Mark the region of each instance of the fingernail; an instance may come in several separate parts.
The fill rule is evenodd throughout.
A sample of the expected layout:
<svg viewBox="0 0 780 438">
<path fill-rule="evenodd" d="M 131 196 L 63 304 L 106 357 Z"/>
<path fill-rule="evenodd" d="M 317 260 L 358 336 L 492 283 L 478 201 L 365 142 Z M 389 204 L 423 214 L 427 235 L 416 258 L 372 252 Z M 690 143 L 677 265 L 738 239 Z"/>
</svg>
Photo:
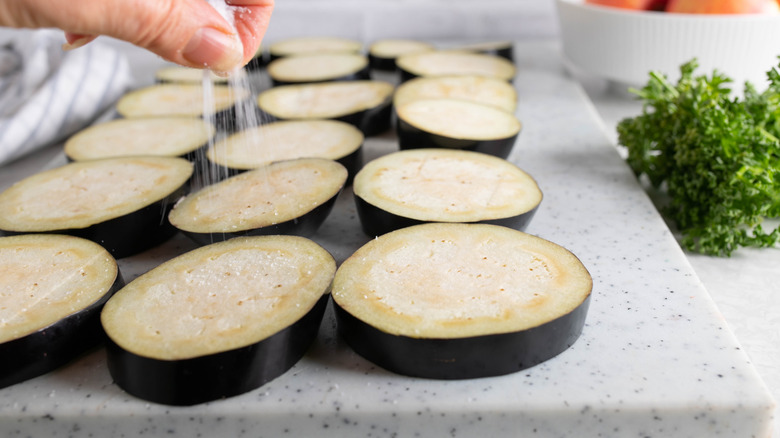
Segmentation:
<svg viewBox="0 0 780 438">
<path fill-rule="evenodd" d="M 215 29 L 206 27 L 199 29 L 193 36 L 182 51 L 182 56 L 191 63 L 197 66 L 206 67 L 219 72 L 228 72 L 237 67 L 243 58 L 243 48 L 241 42 L 236 36 L 227 34 Z"/>
<path fill-rule="evenodd" d="M 70 51 L 82 47 L 97 38 L 94 36 L 86 35 L 77 38 L 71 41 L 67 42 L 62 45 L 62 50 L 66 51 Z"/>
</svg>

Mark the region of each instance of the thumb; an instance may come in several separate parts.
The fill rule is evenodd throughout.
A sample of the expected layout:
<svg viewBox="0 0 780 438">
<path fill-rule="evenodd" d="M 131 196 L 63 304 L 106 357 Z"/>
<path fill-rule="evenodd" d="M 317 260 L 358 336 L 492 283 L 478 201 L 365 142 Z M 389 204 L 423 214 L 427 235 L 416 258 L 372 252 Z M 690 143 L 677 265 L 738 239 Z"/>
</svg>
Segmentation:
<svg viewBox="0 0 780 438">
<path fill-rule="evenodd" d="M 237 20 L 234 27 L 221 14 L 205 0 L 82 0 L 64 3 L 62 7 L 52 8 L 49 0 L 27 0 L 23 1 L 0 2 L 0 25 L 12 27 L 55 27 L 65 31 L 71 46 L 76 35 L 82 44 L 89 41 L 91 36 L 105 35 L 126 41 L 149 50 L 167 60 L 187 66 L 226 72 L 246 63 L 259 45 L 268 23 L 273 4 L 273 0 L 229 0 L 229 13 Z"/>
</svg>

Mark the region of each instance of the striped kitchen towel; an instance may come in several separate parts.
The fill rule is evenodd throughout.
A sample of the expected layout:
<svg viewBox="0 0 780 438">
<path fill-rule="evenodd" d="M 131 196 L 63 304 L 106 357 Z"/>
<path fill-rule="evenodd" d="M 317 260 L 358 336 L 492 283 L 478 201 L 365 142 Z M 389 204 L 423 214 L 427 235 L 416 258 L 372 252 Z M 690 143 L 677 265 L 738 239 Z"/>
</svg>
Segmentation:
<svg viewBox="0 0 780 438">
<path fill-rule="evenodd" d="M 53 30 L 30 30 L 0 29 L 0 165 L 40 148 L 62 140 L 86 126 L 109 109 L 131 84 L 130 70 L 125 56 L 116 49 L 97 41 L 75 50 L 66 52 L 61 49 L 65 41 L 62 32 Z"/>
</svg>

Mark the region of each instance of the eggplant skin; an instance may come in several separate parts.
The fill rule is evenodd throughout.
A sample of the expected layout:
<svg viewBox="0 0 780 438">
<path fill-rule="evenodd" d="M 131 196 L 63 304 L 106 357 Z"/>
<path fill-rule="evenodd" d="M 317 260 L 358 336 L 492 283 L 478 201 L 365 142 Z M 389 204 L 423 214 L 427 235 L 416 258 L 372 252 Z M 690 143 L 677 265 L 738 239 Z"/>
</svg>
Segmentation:
<svg viewBox="0 0 780 438">
<path fill-rule="evenodd" d="M 100 319 L 101 310 L 110 297 L 125 285 L 121 272 L 117 271 L 117 277 L 108 292 L 96 302 L 44 328 L 20 338 L 0 344 L 0 388 L 4 388 L 50 372 L 70 362 L 82 354 L 100 345 L 105 338 Z"/>
<path fill-rule="evenodd" d="M 395 57 L 390 58 L 377 56 L 378 55 L 368 54 L 370 68 L 375 70 L 391 72 L 396 72 L 397 68 L 395 60 Z"/>
<path fill-rule="evenodd" d="M 361 224 L 362 229 L 365 234 L 372 237 L 379 236 L 395 230 L 411 226 L 430 222 L 397 215 L 378 207 L 355 195 L 355 200 L 356 208 Z M 503 226 L 524 232 L 538 209 L 539 203 L 532 209 L 518 215 L 502 218 L 481 220 L 473 223 L 491 224 Z"/>
<path fill-rule="evenodd" d="M 480 152 L 506 159 L 511 153 L 519 133 L 509 137 L 505 138 L 490 140 L 480 140 L 458 139 L 424 131 L 412 125 L 396 116 L 397 121 L 396 125 L 399 147 L 401 150 L 405 150 L 419 148 L 430 148 L 437 147 L 442 148 L 457 149 Z"/>
<path fill-rule="evenodd" d="M 379 135 L 390 130 L 392 126 L 392 122 L 393 108 L 391 99 L 388 99 L 375 107 L 335 117 L 332 119 L 351 124 L 360 130 L 366 137 Z M 269 112 L 265 111 L 260 108 L 261 120 L 277 121 L 284 120 L 298 120 L 295 118 L 290 118 L 278 117 Z"/>
<path fill-rule="evenodd" d="M 430 379 L 453 380 L 498 376 L 514 373 L 537 365 L 560 354 L 574 344 L 582 332 L 590 300 L 589 296 L 572 311 L 544 324 L 529 329 L 516 332 L 451 339 L 415 338 L 386 333 L 358 319 L 334 303 L 339 334 L 356 353 L 386 370 L 403 375 Z"/>
<path fill-rule="evenodd" d="M 316 337 L 330 295 L 323 295 L 311 310 L 294 324 L 259 342 L 242 348 L 195 358 L 179 360 L 161 360 L 144 357 L 126 351 L 109 339 L 107 341 L 107 354 L 109 371 L 116 384 L 128 393 L 144 400 L 167 405 L 188 406 L 242 394 L 257 388 L 283 374 L 302 358 Z"/>
<path fill-rule="evenodd" d="M 295 235 L 303 237 L 309 237 L 315 234 L 318 229 L 330 214 L 341 191 L 339 191 L 327 201 L 301 216 L 292 220 L 287 221 L 265 227 L 237 232 L 213 233 L 199 233 L 182 230 L 182 233 L 200 245 L 205 245 L 238 237 L 247 236 L 274 235 Z"/>
</svg>

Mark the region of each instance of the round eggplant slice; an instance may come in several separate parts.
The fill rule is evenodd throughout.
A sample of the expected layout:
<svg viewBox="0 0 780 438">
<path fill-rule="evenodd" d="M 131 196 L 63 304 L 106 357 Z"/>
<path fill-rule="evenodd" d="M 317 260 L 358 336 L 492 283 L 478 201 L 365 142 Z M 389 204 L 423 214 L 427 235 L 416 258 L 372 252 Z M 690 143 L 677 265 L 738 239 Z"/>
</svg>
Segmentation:
<svg viewBox="0 0 780 438">
<path fill-rule="evenodd" d="M 384 39 L 376 41 L 369 46 L 369 57 L 370 65 L 372 69 L 387 71 L 396 71 L 396 66 L 395 60 L 400 56 L 419 53 L 428 52 L 435 50 L 435 46 L 429 43 L 415 40 L 403 39 Z"/>
<path fill-rule="evenodd" d="M 516 68 L 512 62 L 500 57 L 465 51 L 436 51 L 402 56 L 396 59 L 396 63 L 401 74 L 401 80 L 404 81 L 416 77 L 446 76 L 459 75 L 475 75 L 491 77 L 512 82 L 516 72 Z"/>
<path fill-rule="evenodd" d="M 75 162 L 39 173 L 18 182 L 0 194 L 0 230 L 6 234 L 47 233 L 67 234 L 89 239 L 103 246 L 116 258 L 130 256 L 157 245 L 171 237 L 177 230 L 164 220 L 175 202 L 187 193 L 193 169 L 192 163 L 182 158 L 145 156 L 116 158 Z"/>
<path fill-rule="evenodd" d="M 227 84 L 229 80 L 229 76 L 220 76 L 208 70 L 199 69 L 180 66 L 168 66 L 158 69 L 155 73 L 155 81 L 160 84 L 168 83 L 179 84 L 202 84 L 205 75 L 212 83 L 219 84 Z M 233 74 L 246 74 L 242 71 Z"/>
<path fill-rule="evenodd" d="M 227 170 L 225 173 L 233 175 L 247 170 L 254 169 L 279 161 L 310 157 L 331 159 L 339 162 L 348 170 L 351 180 L 362 165 L 362 147 L 365 137 L 359 129 L 347 123 L 334 120 L 292 120 L 274 122 L 245 130 L 219 141 L 207 150 L 206 155 L 210 162 Z"/>
<path fill-rule="evenodd" d="M 542 192 L 532 177 L 513 164 L 503 159 L 482 153 L 440 149 L 418 149 L 392 153 L 376 159 L 366 164 L 357 175 L 353 187 L 357 210 L 364 232 L 371 236 L 378 236 L 397 229 L 426 222 L 474 222 L 501 225 L 524 231 L 542 200 Z"/>
<path fill-rule="evenodd" d="M 104 335 L 99 320 L 101 308 L 111 295 L 123 285 L 116 261 L 104 248 L 90 241 L 70 236 L 48 234 L 0 237 L 0 336 L 0 389 L 49 372 L 69 362 L 101 342 Z"/>
<path fill-rule="evenodd" d="M 236 106 L 251 98 L 251 92 L 247 89 L 217 84 L 212 87 L 213 91 L 208 97 L 202 84 L 177 84 L 169 83 L 150 86 L 129 92 L 119 99 L 116 106 L 117 111 L 122 117 L 129 118 L 171 116 L 208 118 L 213 116 L 217 127 L 228 129 L 236 118 Z M 205 108 L 207 99 L 211 101 L 208 109 Z"/>
<path fill-rule="evenodd" d="M 488 41 L 477 43 L 464 45 L 459 47 L 458 50 L 468 51 L 473 52 L 501 57 L 511 62 L 514 62 L 513 45 L 512 41 Z"/>
<path fill-rule="evenodd" d="M 514 86 L 503 80 L 488 77 L 471 75 L 464 75 L 460 76 L 420 77 L 409 80 L 398 86 L 394 94 L 393 106 L 397 108 L 415 100 L 447 98 L 465 100 L 483 104 L 493 106 L 511 113 L 516 111 L 518 99 L 517 92 Z"/>
<path fill-rule="evenodd" d="M 260 110 L 270 117 L 279 120 L 333 119 L 346 122 L 355 126 L 367 136 L 378 134 L 389 129 L 392 112 L 391 103 L 394 86 L 388 82 L 371 80 L 333 82 L 314 84 L 290 85 L 274 87 L 259 94 L 257 101 Z"/>
<path fill-rule="evenodd" d="M 347 179 L 347 171 L 342 165 L 334 161 L 320 158 L 303 158 L 273 163 L 251 171 L 245 172 L 204 188 L 184 198 L 171 211 L 169 219 L 172 224 L 198 243 L 206 244 L 238 236 L 249 235 L 290 234 L 309 236 L 315 232 L 328 216 Z"/>
<path fill-rule="evenodd" d="M 395 231 L 370 241 L 342 264 L 334 279 L 332 296 L 335 306 L 339 333 L 358 354 L 389 371 L 410 376 L 438 379 L 466 379 L 508 374 L 536 365 L 561 353 L 574 343 L 583 329 L 592 287 L 592 279 L 583 264 L 570 252 L 561 246 L 537 237 L 501 226 L 480 224 L 424 224 Z"/>
<path fill-rule="evenodd" d="M 455 99 L 423 99 L 410 102 L 396 108 L 398 120 L 396 127 L 400 149 L 426 148 L 437 147 L 477 151 L 504 158 L 508 157 L 521 130 L 522 124 L 514 114 L 483 104 Z"/>
<path fill-rule="evenodd" d="M 256 388 L 286 372 L 303 356 L 316 336 L 326 304 L 336 265 L 332 256 L 313 241 L 298 236 L 256 236 L 233 239 L 199 248 L 170 260 L 137 278 L 115 294 L 104 307 L 101 320 L 108 338 L 107 353 L 109 371 L 117 385 L 134 396 L 153 402 L 174 405 L 191 405 L 240 394 Z"/>
<path fill-rule="evenodd" d="M 277 59 L 269 63 L 266 70 L 274 86 L 294 84 L 311 83 L 333 81 L 344 81 L 369 79 L 369 63 L 368 58 L 360 54 L 344 53 L 337 53 L 329 54 L 314 54 L 285 57 Z"/>
<path fill-rule="evenodd" d="M 299 37 L 282 40 L 274 43 L 269 46 L 269 55 L 271 61 L 281 57 L 309 54 L 336 53 L 360 53 L 363 48 L 362 42 L 346 38 L 334 37 L 313 36 L 311 37 Z"/>
<path fill-rule="evenodd" d="M 64 153 L 70 161 L 78 161 L 125 156 L 152 155 L 178 157 L 194 160 L 197 151 L 206 146 L 215 133 L 215 126 L 201 119 L 186 117 L 154 117 L 150 118 L 117 119 L 91 126 L 79 132 L 67 140 L 64 146 Z"/>
</svg>

